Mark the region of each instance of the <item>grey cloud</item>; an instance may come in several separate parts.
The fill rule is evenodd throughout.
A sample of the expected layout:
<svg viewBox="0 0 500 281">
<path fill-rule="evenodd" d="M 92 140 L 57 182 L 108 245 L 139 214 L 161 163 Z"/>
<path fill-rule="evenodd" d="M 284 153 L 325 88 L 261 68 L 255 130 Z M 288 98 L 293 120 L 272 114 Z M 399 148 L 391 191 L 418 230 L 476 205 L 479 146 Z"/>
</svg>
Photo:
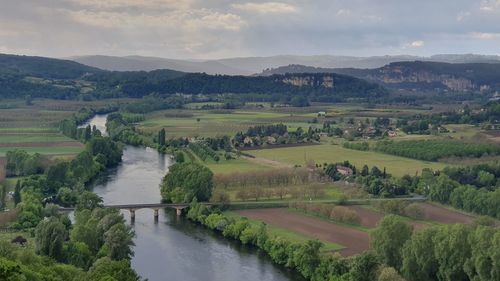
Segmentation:
<svg viewBox="0 0 500 281">
<path fill-rule="evenodd" d="M 133 55 L 133 54 L 177 58 L 217 58 L 222 57 L 285 54 L 321 54 L 366 55 L 401 54 L 429 55 L 436 53 L 485 53 L 498 54 L 500 42 L 500 0 L 473 1 L 467 0 L 420 1 L 394 0 L 265 0 L 261 1 L 243 0 L 236 1 L 222 0 L 152 0 L 148 1 L 128 0 L 26 0 L 22 1 L 6 1 L 0 10 L 0 52 L 24 53 L 59 57 L 88 54 Z"/>
</svg>

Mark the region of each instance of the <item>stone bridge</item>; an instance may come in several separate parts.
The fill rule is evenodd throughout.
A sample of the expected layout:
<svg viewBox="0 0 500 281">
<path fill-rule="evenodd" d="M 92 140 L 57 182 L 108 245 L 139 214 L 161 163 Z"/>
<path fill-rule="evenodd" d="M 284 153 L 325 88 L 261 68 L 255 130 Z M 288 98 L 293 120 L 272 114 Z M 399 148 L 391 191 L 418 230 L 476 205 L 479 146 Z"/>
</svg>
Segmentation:
<svg viewBox="0 0 500 281">
<path fill-rule="evenodd" d="M 124 210 L 128 210 L 130 213 L 131 223 L 135 223 L 135 211 L 139 209 L 152 209 L 154 212 L 154 218 L 155 222 L 158 221 L 159 209 L 170 208 L 175 209 L 178 216 L 182 215 L 183 210 L 189 206 L 189 204 L 183 203 L 178 204 L 172 203 L 143 203 L 141 204 L 126 204 L 108 205 L 104 205 L 103 208 L 117 209 Z M 58 210 L 63 211 L 73 211 L 76 209 L 73 207 L 62 207 Z M 207 203 L 200 203 L 206 205 L 211 205 L 213 204 Z"/>
</svg>

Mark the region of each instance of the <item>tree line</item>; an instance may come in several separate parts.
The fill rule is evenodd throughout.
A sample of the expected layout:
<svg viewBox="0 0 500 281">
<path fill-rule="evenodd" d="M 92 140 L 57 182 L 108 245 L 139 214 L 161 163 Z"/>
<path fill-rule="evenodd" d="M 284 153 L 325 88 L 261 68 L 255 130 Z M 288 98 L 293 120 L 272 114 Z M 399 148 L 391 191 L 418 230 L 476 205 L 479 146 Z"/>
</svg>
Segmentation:
<svg viewBox="0 0 500 281">
<path fill-rule="evenodd" d="M 454 141 L 440 140 L 409 140 L 405 141 L 378 141 L 373 150 L 389 154 L 428 161 L 436 161 L 441 158 L 453 156 L 458 157 L 480 157 L 484 155 L 500 155 L 500 146 L 494 144 L 480 143 L 467 143 Z"/>
</svg>

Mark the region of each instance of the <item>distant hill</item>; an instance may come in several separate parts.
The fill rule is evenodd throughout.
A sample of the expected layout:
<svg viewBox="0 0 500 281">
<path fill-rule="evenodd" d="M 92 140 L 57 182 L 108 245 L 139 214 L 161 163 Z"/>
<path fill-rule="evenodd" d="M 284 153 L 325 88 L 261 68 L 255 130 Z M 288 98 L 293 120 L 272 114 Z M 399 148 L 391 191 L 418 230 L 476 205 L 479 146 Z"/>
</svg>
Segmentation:
<svg viewBox="0 0 500 281">
<path fill-rule="evenodd" d="M 500 63 L 448 63 L 432 62 L 415 61 L 411 62 L 399 62 L 391 63 L 382 67 L 374 69 L 334 68 L 319 68 L 301 65 L 290 65 L 273 69 L 268 69 L 262 72 L 261 75 L 272 75 L 290 73 L 335 73 L 349 75 L 370 81 L 376 82 L 392 88 L 403 89 L 432 90 L 438 89 L 456 91 L 460 92 L 465 91 L 482 91 L 484 92 L 500 90 Z"/>
<path fill-rule="evenodd" d="M 166 69 L 148 71 L 107 71 L 70 61 L 38 57 L 4 55 L 0 57 L 0 98 L 22 98 L 26 96 L 63 99 L 72 99 L 76 98 L 85 99 L 119 97 L 128 97 L 139 98 L 152 94 L 163 96 L 193 95 L 217 98 L 223 96 L 229 97 L 239 101 L 272 101 L 289 102 L 299 95 L 303 104 L 309 101 L 344 101 L 348 100 L 365 101 L 371 101 L 385 97 L 389 94 L 387 90 L 379 85 L 349 76 L 337 74 L 294 74 L 265 76 L 246 76 L 210 75 L 203 73 L 189 73 Z"/>
<path fill-rule="evenodd" d="M 41 57 L 0 54 L 0 74 L 31 76 L 40 78 L 61 79 L 75 79 L 90 73 L 98 73 L 102 71 L 100 69 L 82 64 L 69 60 L 64 60 Z"/>
<path fill-rule="evenodd" d="M 248 57 L 232 58 L 200 61 L 169 59 L 153 57 L 129 56 L 125 57 L 105 56 L 85 56 L 70 58 L 75 61 L 83 64 L 108 70 L 127 71 L 135 71 L 142 70 L 149 71 L 159 69 L 171 69 L 186 72 L 204 72 L 208 74 L 249 75 L 260 73 L 264 70 L 292 64 L 303 65 L 324 68 L 378 68 L 393 62 L 406 61 L 431 61 L 455 63 L 500 62 L 500 56 L 489 56 L 469 54 L 460 55 L 437 55 L 429 57 L 421 57 L 404 55 L 392 56 L 355 57 L 351 56 L 336 56 L 326 55 L 306 56 L 284 55 L 264 57 Z"/>
</svg>

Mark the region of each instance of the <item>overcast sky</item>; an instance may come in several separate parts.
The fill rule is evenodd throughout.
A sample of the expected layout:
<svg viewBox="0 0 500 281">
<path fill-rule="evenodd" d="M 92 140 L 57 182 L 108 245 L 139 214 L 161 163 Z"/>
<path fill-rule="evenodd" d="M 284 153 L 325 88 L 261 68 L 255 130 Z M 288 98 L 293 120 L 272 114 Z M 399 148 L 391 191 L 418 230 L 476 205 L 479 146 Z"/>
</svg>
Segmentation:
<svg viewBox="0 0 500 281">
<path fill-rule="evenodd" d="M 172 58 L 187 58 L 208 59 L 241 56 L 265 56 L 281 54 L 313 55 L 320 54 L 365 56 L 395 54 L 430 55 L 440 53 L 465 53 L 500 54 L 500 0 L 291 0 L 262 1 L 188 0 L 0 0 L 0 53 L 10 53 L 59 57 L 94 54 L 158 56 Z"/>
</svg>

